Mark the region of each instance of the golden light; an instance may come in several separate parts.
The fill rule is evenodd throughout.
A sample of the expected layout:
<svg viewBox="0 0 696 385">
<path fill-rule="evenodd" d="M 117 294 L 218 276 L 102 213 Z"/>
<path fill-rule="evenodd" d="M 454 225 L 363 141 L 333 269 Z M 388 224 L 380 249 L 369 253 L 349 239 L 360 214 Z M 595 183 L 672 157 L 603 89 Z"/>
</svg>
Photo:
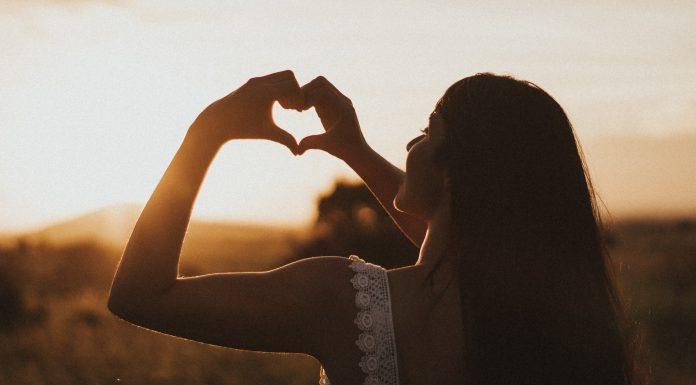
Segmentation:
<svg viewBox="0 0 696 385">
<path fill-rule="evenodd" d="M 582 6 L 583 12 L 568 12 L 568 6 L 542 7 L 534 15 L 517 5 L 411 4 L 408 8 L 379 3 L 368 6 L 306 3 L 306 7 L 256 3 L 241 8 L 207 3 L 11 2 L 1 6 L 0 24 L 3 61 L 0 115 L 3 137 L 0 141 L 0 230 L 28 228 L 121 202 L 145 203 L 175 152 L 189 124 L 204 107 L 252 77 L 292 68 L 302 84 L 322 74 L 353 100 L 366 137 L 376 150 L 401 167 L 405 158 L 404 144 L 421 128 L 439 95 L 456 79 L 482 71 L 509 73 L 535 82 L 552 94 L 566 109 L 591 158 L 594 143 L 606 136 L 626 137 L 611 159 L 594 155 L 596 174 L 622 174 L 622 160 L 634 137 L 653 138 L 683 134 L 687 142 L 696 143 L 694 123 L 696 78 L 692 76 L 696 55 L 690 30 L 695 8 L 687 4 L 655 5 L 628 13 L 620 6 Z M 338 175 L 354 175 L 343 163 L 317 151 L 295 158 L 278 144 L 247 141 L 227 144 L 213 164 L 193 214 L 216 219 L 267 221 L 293 223 L 312 220 L 314 198 Z M 684 196 L 696 196 L 693 180 L 695 159 L 692 150 L 677 157 L 669 171 L 680 187 L 651 185 L 657 169 L 635 174 L 634 186 L 652 194 L 636 200 L 611 178 L 600 177 L 599 192 L 607 191 L 607 205 L 619 207 L 622 212 L 661 210 L 666 204 L 674 210 L 696 210 L 696 201 L 673 197 L 674 187 Z M 277 122 L 299 138 L 322 130 L 313 111 L 298 114 L 274 107 Z M 665 150 L 643 154 L 661 165 Z M 338 19 L 325 17 L 341 13 Z"/>
</svg>

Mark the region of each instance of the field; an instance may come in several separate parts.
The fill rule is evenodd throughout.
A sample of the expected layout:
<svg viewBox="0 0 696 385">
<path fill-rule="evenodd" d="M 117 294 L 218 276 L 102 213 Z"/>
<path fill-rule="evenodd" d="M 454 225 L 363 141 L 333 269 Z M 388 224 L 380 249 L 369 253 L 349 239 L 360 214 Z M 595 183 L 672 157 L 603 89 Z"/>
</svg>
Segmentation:
<svg viewBox="0 0 696 385">
<path fill-rule="evenodd" d="M 112 316 L 105 308 L 106 295 L 120 252 L 120 247 L 93 240 L 73 240 L 61 243 L 33 238 L 5 239 L 0 251 L 0 384 L 317 384 L 319 363 L 310 356 L 291 354 L 281 355 L 220 348 L 158 334 L 131 325 Z M 630 220 L 615 223 L 608 230 L 610 250 L 619 274 L 619 282 L 629 301 L 630 313 L 643 333 L 654 383 L 668 385 L 696 383 L 696 291 L 696 220 Z M 186 275 L 223 271 L 265 270 L 289 262 L 295 246 L 302 238 L 302 233 L 295 229 L 240 227 L 228 227 L 218 224 L 199 225 L 192 228 L 185 241 L 181 272 Z"/>
</svg>

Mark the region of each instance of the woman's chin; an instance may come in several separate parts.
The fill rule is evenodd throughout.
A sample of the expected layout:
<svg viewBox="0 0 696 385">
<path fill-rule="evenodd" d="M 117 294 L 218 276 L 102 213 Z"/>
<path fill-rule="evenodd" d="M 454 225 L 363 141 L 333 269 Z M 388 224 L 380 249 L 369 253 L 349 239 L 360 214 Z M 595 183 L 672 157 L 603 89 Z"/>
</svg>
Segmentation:
<svg viewBox="0 0 696 385">
<path fill-rule="evenodd" d="M 392 205 L 396 210 L 401 212 L 408 213 L 404 208 L 403 203 L 403 193 L 404 189 L 403 188 L 403 183 L 399 188 L 393 200 Z"/>
<path fill-rule="evenodd" d="M 410 215 L 414 215 L 416 214 L 409 203 L 407 197 L 405 197 L 403 193 L 403 189 L 399 189 L 399 190 L 393 201 L 393 206 L 397 211 L 405 213 Z"/>
</svg>

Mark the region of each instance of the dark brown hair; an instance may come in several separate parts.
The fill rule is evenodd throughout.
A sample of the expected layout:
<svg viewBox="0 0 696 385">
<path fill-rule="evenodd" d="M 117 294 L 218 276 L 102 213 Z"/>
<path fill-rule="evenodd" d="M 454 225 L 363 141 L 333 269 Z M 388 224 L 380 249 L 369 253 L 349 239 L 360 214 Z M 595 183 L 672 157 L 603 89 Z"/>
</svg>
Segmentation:
<svg viewBox="0 0 696 385">
<path fill-rule="evenodd" d="M 452 202 L 452 220 L 451 251 L 457 255 L 461 293 L 467 385 L 522 384 L 572 384 L 637 385 L 647 383 L 638 370 L 635 325 L 629 320 L 602 235 L 602 224 L 590 178 L 572 127 L 563 109 L 549 94 L 533 83 L 490 73 L 480 73 L 453 83 L 437 103 L 434 113 L 441 115 L 445 123 L 446 144 L 440 159 L 447 173 Z"/>
</svg>

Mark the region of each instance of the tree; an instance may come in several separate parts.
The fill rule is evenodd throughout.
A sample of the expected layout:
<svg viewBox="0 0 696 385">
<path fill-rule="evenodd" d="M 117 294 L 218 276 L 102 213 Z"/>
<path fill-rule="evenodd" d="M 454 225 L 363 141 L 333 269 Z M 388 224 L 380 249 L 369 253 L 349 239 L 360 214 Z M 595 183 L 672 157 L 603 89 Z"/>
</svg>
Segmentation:
<svg viewBox="0 0 696 385">
<path fill-rule="evenodd" d="M 338 180 L 329 194 L 318 197 L 318 213 L 311 238 L 304 243 L 297 246 L 295 250 L 295 258 L 302 258 L 312 256 L 346 256 L 354 254 L 368 261 L 382 266 L 388 269 L 414 264 L 418 257 L 418 248 L 403 235 L 363 182 L 354 183 Z"/>
</svg>

